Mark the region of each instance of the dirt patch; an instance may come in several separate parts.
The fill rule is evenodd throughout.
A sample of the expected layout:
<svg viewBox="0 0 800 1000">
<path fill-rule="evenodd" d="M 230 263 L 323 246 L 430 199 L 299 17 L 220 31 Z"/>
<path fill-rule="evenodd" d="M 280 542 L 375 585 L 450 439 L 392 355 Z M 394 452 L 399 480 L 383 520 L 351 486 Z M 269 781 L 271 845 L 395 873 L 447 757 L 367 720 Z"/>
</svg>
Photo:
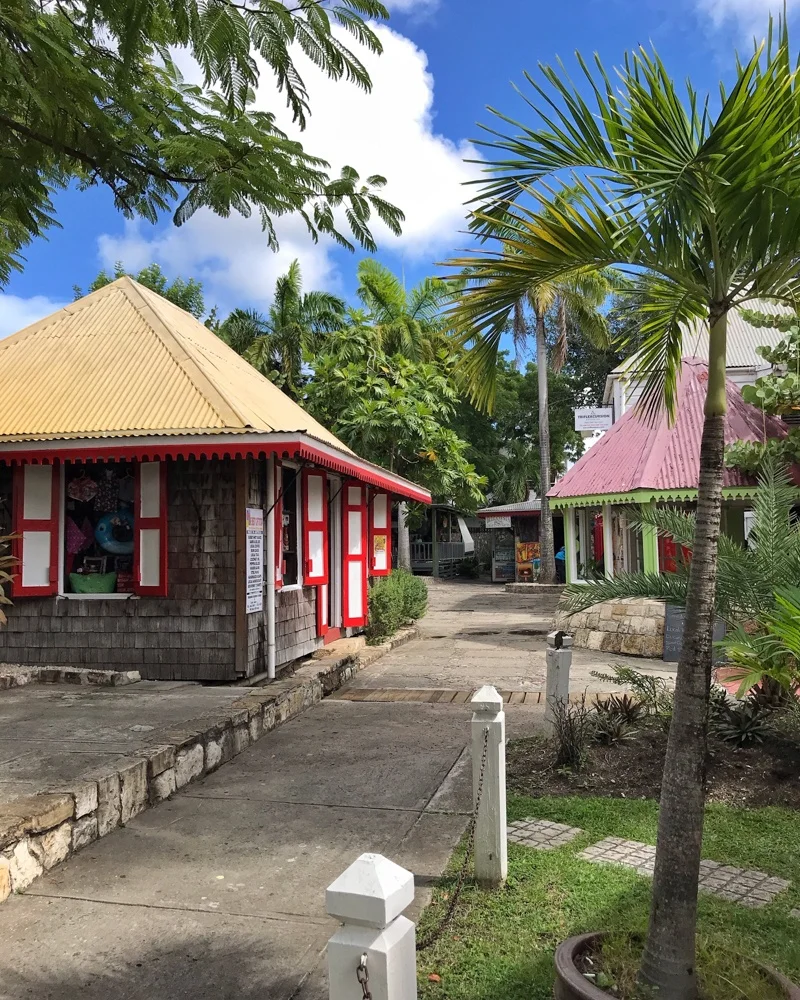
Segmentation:
<svg viewBox="0 0 800 1000">
<path fill-rule="evenodd" d="M 586 764 L 578 773 L 554 767 L 552 747 L 542 736 L 513 741 L 507 746 L 507 771 L 509 791 L 526 795 L 603 796 L 629 798 L 659 798 L 667 734 L 656 722 L 644 726 L 627 742 L 608 747 L 592 743 Z M 711 739 L 707 761 L 708 801 L 755 807 L 773 805 L 800 808 L 800 744 L 776 737 L 756 746 L 738 749 Z"/>
</svg>

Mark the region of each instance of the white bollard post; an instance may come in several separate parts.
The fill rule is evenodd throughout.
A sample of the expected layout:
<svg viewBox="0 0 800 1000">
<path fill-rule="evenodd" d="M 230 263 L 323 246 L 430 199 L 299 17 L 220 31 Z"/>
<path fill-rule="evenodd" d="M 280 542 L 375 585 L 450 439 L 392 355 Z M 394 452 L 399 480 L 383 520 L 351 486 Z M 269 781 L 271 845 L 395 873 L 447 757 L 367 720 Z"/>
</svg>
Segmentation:
<svg viewBox="0 0 800 1000">
<path fill-rule="evenodd" d="M 505 732 L 505 718 L 502 698 L 495 688 L 487 685 L 476 692 L 471 701 L 474 712 L 472 719 L 473 804 L 475 804 L 480 790 L 480 802 L 475 829 L 475 871 L 477 881 L 488 886 L 497 886 L 505 880 L 507 871 Z M 481 775 L 485 741 L 486 749 L 482 780 Z"/>
<path fill-rule="evenodd" d="M 401 913 L 414 899 L 414 875 L 381 855 L 364 853 L 339 876 L 326 890 L 326 909 L 330 915 L 342 921 L 343 925 L 330 939 L 327 947 L 330 1000 L 358 1000 L 363 995 L 361 982 L 364 978 L 372 1000 L 417 1000 L 415 925 Z"/>
<path fill-rule="evenodd" d="M 546 727 L 552 736 L 554 729 L 554 721 L 555 717 L 554 706 L 560 702 L 569 702 L 569 683 L 572 658 L 573 637 L 559 630 L 547 634 L 546 663 L 547 670 L 545 708 L 544 718 Z"/>
</svg>

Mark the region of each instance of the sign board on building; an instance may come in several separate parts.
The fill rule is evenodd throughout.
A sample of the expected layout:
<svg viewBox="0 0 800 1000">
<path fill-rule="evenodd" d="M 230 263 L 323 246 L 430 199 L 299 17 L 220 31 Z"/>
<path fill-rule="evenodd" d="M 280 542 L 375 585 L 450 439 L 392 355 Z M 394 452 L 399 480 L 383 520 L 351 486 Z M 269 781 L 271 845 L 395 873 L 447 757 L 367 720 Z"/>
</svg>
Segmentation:
<svg viewBox="0 0 800 1000">
<path fill-rule="evenodd" d="M 612 407 L 582 407 L 574 410 L 575 424 L 575 430 L 581 432 L 604 431 L 611 428 L 613 420 L 613 412 Z"/>
<path fill-rule="evenodd" d="M 485 519 L 485 524 L 487 529 L 511 528 L 511 516 L 487 516 Z"/>
<path fill-rule="evenodd" d="M 264 546 L 263 542 L 264 522 L 263 510 L 255 508 L 246 508 L 246 613 L 252 613 L 261 611 L 263 607 L 264 560 Z"/>
<path fill-rule="evenodd" d="M 665 623 L 663 660 L 667 662 L 678 662 L 680 656 L 683 639 L 685 613 L 683 609 L 673 605 L 667 604 L 665 610 Z M 717 619 L 713 633 L 713 641 L 717 642 L 725 637 L 725 623 Z M 724 658 L 722 652 L 716 648 L 712 649 L 712 658 L 715 663 Z"/>
</svg>

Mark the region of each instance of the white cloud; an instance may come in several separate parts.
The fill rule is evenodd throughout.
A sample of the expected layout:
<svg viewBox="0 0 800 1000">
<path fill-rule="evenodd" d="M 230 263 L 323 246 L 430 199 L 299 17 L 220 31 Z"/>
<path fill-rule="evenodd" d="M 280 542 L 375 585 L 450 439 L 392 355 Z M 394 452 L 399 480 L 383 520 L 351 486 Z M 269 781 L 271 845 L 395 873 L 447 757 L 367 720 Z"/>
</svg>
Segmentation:
<svg viewBox="0 0 800 1000">
<path fill-rule="evenodd" d="M 7 336 L 18 331 L 57 310 L 63 307 L 66 303 L 52 300 L 44 296 L 38 295 L 27 298 L 0 292 L 0 338 Z"/>
<path fill-rule="evenodd" d="M 334 174 L 347 163 L 366 175 L 379 172 L 388 178 L 384 196 L 402 208 L 406 216 L 402 237 L 396 238 L 376 219 L 373 228 L 381 249 L 402 253 L 407 260 L 433 260 L 457 245 L 465 217 L 464 202 L 469 195 L 462 183 L 475 175 L 475 167 L 462 161 L 478 155 L 467 141 L 454 142 L 434 131 L 434 80 L 428 70 L 426 54 L 405 37 L 383 26 L 378 28 L 384 47 L 383 56 L 363 56 L 374 84 L 370 95 L 344 82 L 333 83 L 304 59 L 300 67 L 310 93 L 312 115 L 302 141 L 308 150 L 329 160 Z M 120 259 L 131 269 L 157 259 L 169 272 L 195 276 L 205 281 L 209 299 L 227 307 L 245 299 L 261 305 L 270 300 L 274 280 L 295 257 L 300 260 L 307 287 L 338 288 L 339 280 L 331 241 L 313 244 L 301 219 L 280 219 L 276 226 L 281 244 L 280 254 L 269 252 L 257 218 L 246 220 L 236 216 L 223 220 L 203 210 L 181 229 L 161 227 L 151 236 L 146 225 L 129 225 L 122 236 L 102 236 L 99 248 L 104 267 Z M 270 75 L 266 72 L 256 95 L 258 109 L 284 108 Z M 410 8 L 413 0 L 396 0 L 396 4 Z M 193 67 L 183 66 L 187 80 Z M 281 126 L 291 131 L 287 120 Z"/>
<path fill-rule="evenodd" d="M 755 35 L 760 39 L 766 32 L 770 13 L 776 20 L 783 11 L 783 0 L 697 0 L 697 6 L 702 13 L 710 18 L 713 24 L 718 27 L 727 21 L 735 21 L 749 37 Z M 787 0 L 787 10 L 790 14 L 799 7 L 798 0 Z"/>
<path fill-rule="evenodd" d="M 431 12 L 439 6 L 439 0 L 384 0 L 386 6 L 391 13 L 427 13 Z"/>
</svg>

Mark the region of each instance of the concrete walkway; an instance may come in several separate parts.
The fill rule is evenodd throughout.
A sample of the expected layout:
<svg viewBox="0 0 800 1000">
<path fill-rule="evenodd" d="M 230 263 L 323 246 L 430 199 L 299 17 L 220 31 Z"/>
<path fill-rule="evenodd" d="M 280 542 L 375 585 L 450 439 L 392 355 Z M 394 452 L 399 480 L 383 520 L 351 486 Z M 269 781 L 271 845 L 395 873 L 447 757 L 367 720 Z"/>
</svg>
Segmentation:
<svg viewBox="0 0 800 1000">
<path fill-rule="evenodd" d="M 487 682 L 506 692 L 544 692 L 546 676 L 545 652 L 547 632 L 551 630 L 558 599 L 556 595 L 506 593 L 501 585 L 483 582 L 454 580 L 430 583 L 429 612 L 419 625 L 420 637 L 387 655 L 354 680 L 353 688 L 474 690 Z M 662 661 L 582 649 L 575 649 L 569 689 L 573 693 L 607 691 L 615 686 L 591 676 L 593 671 L 610 673 L 611 664 L 623 664 L 638 670 L 671 679 L 675 677 L 675 666 Z"/>
<path fill-rule="evenodd" d="M 205 998 L 240 1000 L 325 1000 L 324 947 L 335 926 L 324 913 L 324 889 L 361 851 L 378 851 L 412 870 L 423 888 L 440 874 L 467 821 L 471 802 L 468 703 L 354 702 L 329 698 L 255 743 L 224 766 L 76 855 L 0 906 L 0 1000 L 108 1000 L 171 1000 Z M 543 684 L 543 633 L 549 626 L 551 609 L 532 605 L 531 599 L 480 584 L 432 585 L 431 612 L 422 624 L 424 636 L 367 667 L 353 683 L 393 687 L 477 687 L 485 681 L 510 688 Z M 541 720 L 542 706 L 512 703 L 507 710 L 510 736 L 530 734 Z M 584 677 L 592 663 L 604 667 L 588 654 L 576 658 Z"/>
</svg>

